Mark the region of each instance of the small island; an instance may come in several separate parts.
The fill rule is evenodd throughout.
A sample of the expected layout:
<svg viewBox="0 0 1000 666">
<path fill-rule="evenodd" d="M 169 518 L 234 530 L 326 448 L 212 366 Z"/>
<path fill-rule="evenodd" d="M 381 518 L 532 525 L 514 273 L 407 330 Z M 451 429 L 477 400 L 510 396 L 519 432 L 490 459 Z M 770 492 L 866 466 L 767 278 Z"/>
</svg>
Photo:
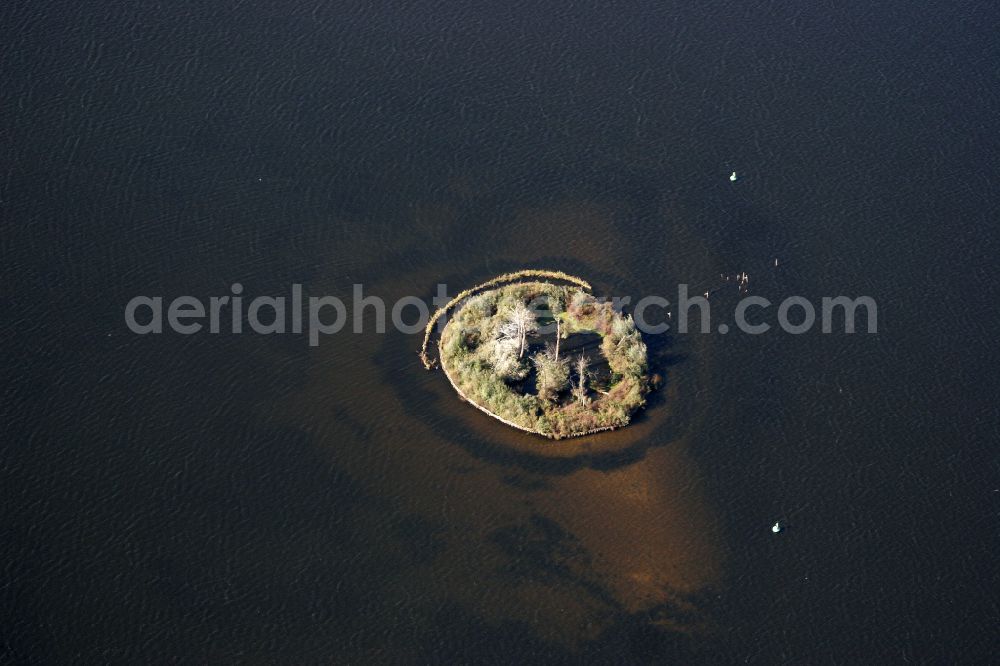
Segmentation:
<svg viewBox="0 0 1000 666">
<path fill-rule="evenodd" d="M 474 406 L 512 427 L 554 439 L 586 435 L 625 426 L 644 403 L 649 387 L 646 346 L 631 317 L 615 311 L 611 303 L 598 300 L 589 293 L 589 284 L 580 279 L 549 271 L 525 271 L 501 276 L 462 294 L 437 313 L 429 325 L 422 355 L 426 366 L 433 367 L 425 349 L 435 320 L 454 305 L 458 309 L 441 333 L 438 348 L 441 368 L 458 394 Z M 567 351 L 577 334 L 598 342 L 589 353 L 584 349 Z M 562 285 L 547 281 L 518 281 L 540 276 L 568 279 L 573 285 Z"/>
</svg>

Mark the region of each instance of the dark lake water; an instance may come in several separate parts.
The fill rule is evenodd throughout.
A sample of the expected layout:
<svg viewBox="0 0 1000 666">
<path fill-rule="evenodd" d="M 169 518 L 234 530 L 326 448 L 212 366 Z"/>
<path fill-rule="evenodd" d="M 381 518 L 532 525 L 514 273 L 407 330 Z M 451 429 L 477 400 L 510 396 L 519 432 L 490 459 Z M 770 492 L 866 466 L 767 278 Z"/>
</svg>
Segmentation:
<svg viewBox="0 0 1000 666">
<path fill-rule="evenodd" d="M 997 650 L 997 511 L 1000 506 L 997 327 L 1000 10 L 994 3 L 575 3 L 316 3 L 243 1 L 102 3 L 17 0 L 0 4 L 0 276 L 3 401 L 0 661 L 14 663 L 648 663 L 986 663 Z M 441 372 L 427 373 L 418 362 L 419 335 L 343 331 L 310 348 L 305 335 L 130 333 L 122 313 L 134 295 L 218 297 L 239 281 L 246 297 L 287 295 L 295 282 L 309 295 L 351 296 L 354 283 L 390 302 L 407 294 L 430 300 L 441 281 L 453 292 L 522 266 L 552 268 L 586 276 L 601 295 L 674 295 L 681 282 L 697 293 L 720 286 L 720 274 L 750 271 L 752 293 L 770 298 L 869 295 L 878 303 L 878 334 L 676 334 L 650 338 L 651 358 L 667 381 L 634 426 L 603 436 L 556 446 L 507 429 L 456 400 Z M 712 295 L 714 321 L 729 319 L 738 295 L 728 288 Z"/>
</svg>

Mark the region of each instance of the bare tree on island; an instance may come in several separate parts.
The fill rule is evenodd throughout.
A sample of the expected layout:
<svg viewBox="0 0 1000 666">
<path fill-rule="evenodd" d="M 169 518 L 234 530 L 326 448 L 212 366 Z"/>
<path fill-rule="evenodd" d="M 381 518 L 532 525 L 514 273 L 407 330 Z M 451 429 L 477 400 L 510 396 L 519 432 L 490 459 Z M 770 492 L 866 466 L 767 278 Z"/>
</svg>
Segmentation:
<svg viewBox="0 0 1000 666">
<path fill-rule="evenodd" d="M 500 328 L 501 335 L 508 338 L 517 340 L 519 348 L 518 359 L 523 358 L 526 344 L 526 338 L 528 334 L 537 331 L 538 325 L 534 313 L 523 303 L 517 303 L 510 311 L 506 321 Z"/>
<path fill-rule="evenodd" d="M 490 356 L 490 361 L 497 375 L 505 379 L 515 379 L 520 378 L 521 372 L 521 364 L 517 356 L 518 342 L 515 338 L 507 337 L 502 335 L 492 343 L 492 348 Z"/>
<path fill-rule="evenodd" d="M 587 404 L 589 401 L 587 394 L 586 381 L 588 376 L 589 360 L 582 352 L 574 363 L 574 368 L 577 374 L 577 382 L 573 388 L 573 395 L 580 403 Z"/>
<path fill-rule="evenodd" d="M 560 341 L 561 336 L 560 325 L 560 321 L 557 315 L 555 318 L 556 328 L 555 351 L 555 358 L 558 362 L 559 357 Z"/>
</svg>

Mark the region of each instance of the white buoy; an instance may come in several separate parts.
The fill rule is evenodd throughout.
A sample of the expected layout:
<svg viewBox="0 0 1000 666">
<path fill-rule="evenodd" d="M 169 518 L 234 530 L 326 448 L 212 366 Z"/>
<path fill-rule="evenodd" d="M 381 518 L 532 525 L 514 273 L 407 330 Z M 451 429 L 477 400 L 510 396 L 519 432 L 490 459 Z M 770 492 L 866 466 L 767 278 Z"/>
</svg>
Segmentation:
<svg viewBox="0 0 1000 666">
<path fill-rule="evenodd" d="M 783 528 L 782 527 L 780 521 L 778 521 L 772 526 L 771 530 L 773 533 L 777 533 L 781 532 Z"/>
<path fill-rule="evenodd" d="M 737 181 L 738 177 L 736 172 L 734 171 L 730 174 L 729 180 L 734 182 Z"/>
</svg>

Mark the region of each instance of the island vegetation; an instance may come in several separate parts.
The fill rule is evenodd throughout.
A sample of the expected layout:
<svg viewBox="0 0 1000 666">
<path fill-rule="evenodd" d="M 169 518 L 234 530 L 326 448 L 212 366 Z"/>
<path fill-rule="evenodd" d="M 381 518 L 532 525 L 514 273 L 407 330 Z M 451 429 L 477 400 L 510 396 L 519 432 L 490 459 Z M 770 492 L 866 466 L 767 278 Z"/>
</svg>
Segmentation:
<svg viewBox="0 0 1000 666">
<path fill-rule="evenodd" d="M 501 276 L 468 291 L 437 313 L 435 319 L 460 301 L 454 316 L 442 330 L 438 346 L 441 367 L 457 392 L 471 404 L 511 426 L 556 439 L 593 433 L 628 425 L 635 411 L 644 405 L 649 385 L 646 347 L 631 318 L 588 293 L 589 284 L 576 277 L 544 271 L 531 271 L 528 278 L 543 274 L 571 282 L 570 286 L 540 281 L 517 282 L 518 273 Z M 566 340 L 577 334 L 599 335 L 599 343 L 588 353 L 586 348 L 567 353 Z M 433 320 L 421 353 L 426 366 L 433 367 L 425 346 L 432 330 Z"/>
</svg>

